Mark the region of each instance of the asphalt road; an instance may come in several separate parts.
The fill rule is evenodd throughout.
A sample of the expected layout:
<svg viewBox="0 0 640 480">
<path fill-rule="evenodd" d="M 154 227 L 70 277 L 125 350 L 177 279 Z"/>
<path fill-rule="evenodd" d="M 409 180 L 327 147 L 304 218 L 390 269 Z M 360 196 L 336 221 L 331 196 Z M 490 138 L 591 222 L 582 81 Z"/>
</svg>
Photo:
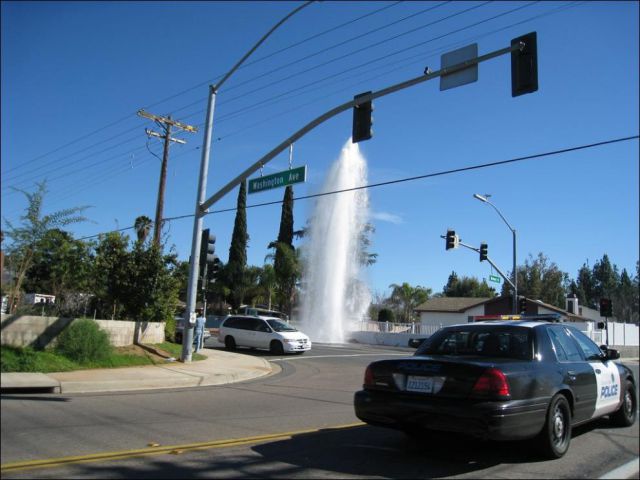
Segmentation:
<svg viewBox="0 0 640 480">
<path fill-rule="evenodd" d="M 246 350 L 243 354 L 263 356 L 282 368 L 278 374 L 248 382 L 222 386 L 180 390 L 109 394 L 59 395 L 1 395 L 1 453 L 3 466 L 12 462 L 54 459 L 45 467 L 1 472 L 3 478 L 180 478 L 189 477 L 234 478 L 242 477 L 311 478 L 405 478 L 428 477 L 491 478 L 596 478 L 636 458 L 639 446 L 638 425 L 625 429 L 611 429 L 605 420 L 575 430 L 570 451 L 564 458 L 554 461 L 544 461 L 533 452 L 528 442 L 498 443 L 439 436 L 436 441 L 411 442 L 401 433 L 360 424 L 353 412 L 353 392 L 360 388 L 365 366 L 372 360 L 413 353 L 410 349 L 357 345 L 334 346 L 314 345 L 314 349 L 303 356 L 280 357 Z M 61 463 L 55 459 L 76 456 Z M 209 344 L 211 348 L 219 348 L 213 339 Z M 103 459 L 94 455 L 107 454 Z"/>
</svg>

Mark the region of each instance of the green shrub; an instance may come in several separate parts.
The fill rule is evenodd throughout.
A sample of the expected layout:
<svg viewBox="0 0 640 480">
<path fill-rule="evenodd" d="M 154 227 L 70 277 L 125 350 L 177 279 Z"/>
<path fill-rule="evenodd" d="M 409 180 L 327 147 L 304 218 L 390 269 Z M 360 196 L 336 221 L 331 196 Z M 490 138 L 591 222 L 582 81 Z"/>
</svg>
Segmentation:
<svg viewBox="0 0 640 480">
<path fill-rule="evenodd" d="M 175 342 L 175 336 L 176 322 L 177 324 L 175 317 L 171 316 L 165 323 L 165 338 L 166 340 L 171 342 Z"/>
<path fill-rule="evenodd" d="M 395 316 L 393 311 L 389 309 L 385 308 L 384 308 L 379 311 L 378 316 L 378 321 L 381 322 L 392 322 L 395 320 Z"/>
<path fill-rule="evenodd" d="M 56 351 L 61 354 L 70 359 L 80 363 L 102 361 L 110 356 L 112 349 L 107 333 L 101 330 L 96 322 L 90 319 L 80 319 L 72 322 L 70 326 L 63 331 L 58 338 L 58 343 L 56 347 Z"/>
</svg>

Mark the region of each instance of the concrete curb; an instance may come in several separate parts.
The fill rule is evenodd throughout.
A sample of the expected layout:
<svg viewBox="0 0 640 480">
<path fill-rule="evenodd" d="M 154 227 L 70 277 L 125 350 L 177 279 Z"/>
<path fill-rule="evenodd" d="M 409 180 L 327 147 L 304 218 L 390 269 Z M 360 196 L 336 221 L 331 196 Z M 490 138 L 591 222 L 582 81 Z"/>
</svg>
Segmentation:
<svg viewBox="0 0 640 480">
<path fill-rule="evenodd" d="M 185 364 L 174 362 L 150 366 L 109 369 L 82 370 L 69 372 L 59 372 L 46 374 L 38 373 L 0 373 L 0 391 L 4 393 L 32 391 L 64 394 L 77 393 L 89 393 L 182 388 L 221 385 L 249 380 L 272 374 L 275 370 L 279 371 L 279 367 L 262 358 L 211 349 L 203 349 L 198 352 L 208 356 L 206 360 Z"/>
</svg>

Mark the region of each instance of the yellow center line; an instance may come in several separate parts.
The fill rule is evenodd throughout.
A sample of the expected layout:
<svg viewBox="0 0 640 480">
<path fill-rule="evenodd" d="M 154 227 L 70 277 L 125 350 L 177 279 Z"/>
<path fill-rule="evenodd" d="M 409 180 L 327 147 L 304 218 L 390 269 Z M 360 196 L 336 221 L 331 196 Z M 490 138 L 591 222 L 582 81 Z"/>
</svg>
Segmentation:
<svg viewBox="0 0 640 480">
<path fill-rule="evenodd" d="M 150 455 L 177 453 L 188 451 L 241 446 L 271 440 L 286 440 L 298 435 L 323 432 L 330 430 L 348 429 L 365 425 L 363 422 L 322 428 L 311 429 L 249 437 L 178 445 L 164 446 L 92 454 L 48 459 L 5 463 L 0 465 L 0 473 L 41 468 L 51 468 L 64 465 L 121 459 Z"/>
</svg>

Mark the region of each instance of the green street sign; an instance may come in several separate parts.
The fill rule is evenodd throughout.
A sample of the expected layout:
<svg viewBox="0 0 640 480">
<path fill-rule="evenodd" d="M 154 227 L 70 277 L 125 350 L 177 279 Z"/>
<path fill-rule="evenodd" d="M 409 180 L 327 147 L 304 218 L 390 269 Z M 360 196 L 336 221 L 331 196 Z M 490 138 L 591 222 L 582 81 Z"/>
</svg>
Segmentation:
<svg viewBox="0 0 640 480">
<path fill-rule="evenodd" d="M 499 276 L 491 275 L 489 276 L 489 280 L 496 283 L 500 283 L 500 281 L 501 281 Z"/>
<path fill-rule="evenodd" d="M 306 182 L 306 165 L 304 166 L 265 176 L 252 179 L 249 179 L 249 185 L 248 194 L 255 193 L 270 189 L 282 187 L 297 183 Z"/>
</svg>

